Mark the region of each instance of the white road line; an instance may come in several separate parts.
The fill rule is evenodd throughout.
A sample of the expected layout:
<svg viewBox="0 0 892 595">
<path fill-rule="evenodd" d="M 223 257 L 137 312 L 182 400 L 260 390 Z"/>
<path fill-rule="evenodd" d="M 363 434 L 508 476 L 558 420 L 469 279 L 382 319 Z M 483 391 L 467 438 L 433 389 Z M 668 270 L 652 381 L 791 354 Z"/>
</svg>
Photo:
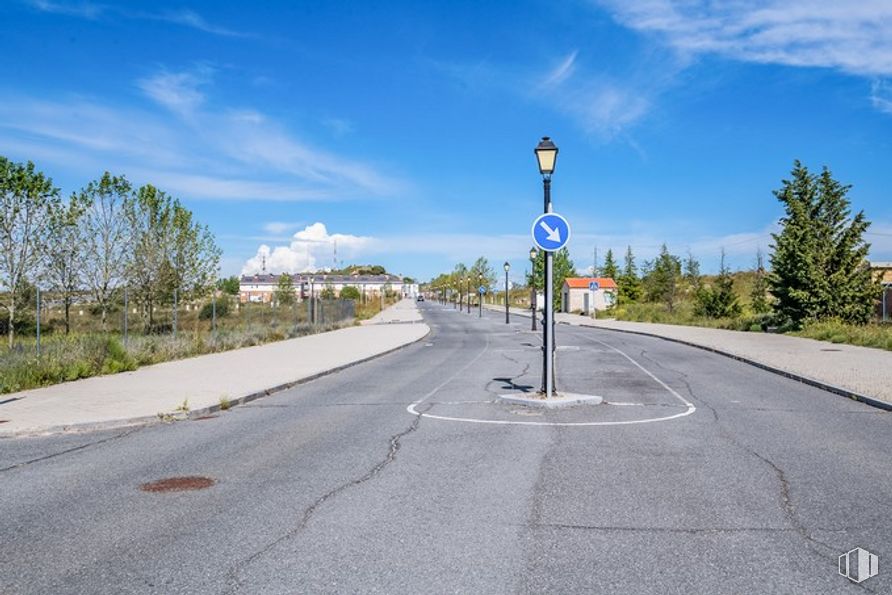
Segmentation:
<svg viewBox="0 0 892 595">
<path fill-rule="evenodd" d="M 673 415 L 656 418 L 649 418 L 637 420 L 585 422 L 546 422 L 502 420 L 492 420 L 444 416 L 418 412 L 415 407 L 432 396 L 452 380 L 479 360 L 489 347 L 489 338 L 487 334 L 486 343 L 483 350 L 472 360 L 430 392 L 407 407 L 409 413 L 423 417 L 440 420 L 482 424 L 501 425 L 576 427 L 611 426 L 634 425 L 667 421 L 690 415 L 696 411 L 696 407 L 657 377 L 628 355 L 617 348 L 597 339 L 586 338 L 601 344 L 618 353 L 627 359 L 685 405 L 687 410 Z"/>
</svg>

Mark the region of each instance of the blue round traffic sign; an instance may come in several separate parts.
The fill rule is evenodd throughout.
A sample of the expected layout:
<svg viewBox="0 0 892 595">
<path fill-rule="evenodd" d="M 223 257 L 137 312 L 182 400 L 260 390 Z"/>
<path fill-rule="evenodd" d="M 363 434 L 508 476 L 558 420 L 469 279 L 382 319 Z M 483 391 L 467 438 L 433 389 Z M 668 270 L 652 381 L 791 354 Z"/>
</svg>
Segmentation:
<svg viewBox="0 0 892 595">
<path fill-rule="evenodd" d="M 532 230 L 532 235 L 534 243 L 540 248 L 545 251 L 557 251 L 566 245 L 570 236 L 570 227 L 568 222 L 562 215 L 555 213 L 544 213 L 536 218 L 533 223 Z"/>
</svg>

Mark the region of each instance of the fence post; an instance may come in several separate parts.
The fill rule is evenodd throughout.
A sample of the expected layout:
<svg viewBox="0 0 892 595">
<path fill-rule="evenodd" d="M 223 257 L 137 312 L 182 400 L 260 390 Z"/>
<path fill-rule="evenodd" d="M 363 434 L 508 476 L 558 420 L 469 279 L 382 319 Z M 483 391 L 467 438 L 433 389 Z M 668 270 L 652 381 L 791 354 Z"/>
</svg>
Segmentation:
<svg viewBox="0 0 892 595">
<path fill-rule="evenodd" d="M 173 292 L 173 317 L 172 334 L 175 339 L 177 335 L 177 309 L 178 292 L 176 287 Z"/>
<path fill-rule="evenodd" d="M 37 355 L 40 356 L 41 354 L 41 336 L 40 332 L 41 314 L 40 289 L 39 287 L 35 287 L 36 291 L 36 345 Z"/>
<path fill-rule="evenodd" d="M 128 291 L 126 287 L 124 288 L 123 307 L 123 338 L 124 346 L 127 347 L 128 337 Z"/>
</svg>

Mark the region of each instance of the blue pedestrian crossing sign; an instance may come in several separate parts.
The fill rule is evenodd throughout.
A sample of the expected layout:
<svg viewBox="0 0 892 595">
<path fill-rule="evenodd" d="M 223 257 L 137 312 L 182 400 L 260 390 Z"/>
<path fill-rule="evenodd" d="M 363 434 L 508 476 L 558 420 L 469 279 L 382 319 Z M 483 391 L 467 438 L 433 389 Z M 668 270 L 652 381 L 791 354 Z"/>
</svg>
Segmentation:
<svg viewBox="0 0 892 595">
<path fill-rule="evenodd" d="M 485 294 L 486 293 L 486 289 L 484 286 L 480 286 L 478 289 L 478 293 L 481 295 Z"/>
<path fill-rule="evenodd" d="M 597 291 L 599 288 L 599 282 L 595 281 L 591 281 L 589 285 L 589 289 L 592 291 Z"/>
<path fill-rule="evenodd" d="M 532 235 L 534 243 L 543 250 L 549 252 L 559 250 L 567 244 L 570 236 L 570 226 L 566 219 L 562 216 L 556 213 L 544 213 L 534 220 L 532 228 Z"/>
</svg>

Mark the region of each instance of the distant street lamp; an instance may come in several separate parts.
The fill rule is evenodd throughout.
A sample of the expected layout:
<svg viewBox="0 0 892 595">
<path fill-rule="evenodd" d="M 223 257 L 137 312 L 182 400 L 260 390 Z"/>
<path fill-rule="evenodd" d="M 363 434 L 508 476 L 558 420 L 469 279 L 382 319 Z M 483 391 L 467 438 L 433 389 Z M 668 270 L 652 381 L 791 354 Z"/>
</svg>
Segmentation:
<svg viewBox="0 0 892 595">
<path fill-rule="evenodd" d="M 466 275 L 465 280 L 466 284 L 467 304 L 466 303 L 467 309 L 467 314 L 470 314 L 470 275 Z"/>
<path fill-rule="evenodd" d="M 508 275 L 510 268 L 510 263 L 506 261 L 503 266 L 504 266 L 505 276 L 505 320 L 506 324 L 510 324 L 509 307 L 509 282 Z"/>
<path fill-rule="evenodd" d="M 478 308 L 479 310 L 478 317 L 482 319 L 482 312 L 483 294 L 478 290 L 477 294 L 478 296 Z M 477 287 L 482 287 L 483 275 L 478 273 L 477 281 L 480 285 Z"/>
<path fill-rule="evenodd" d="M 553 253 L 545 250 L 545 264 L 544 303 L 545 320 L 544 337 L 542 391 L 547 398 L 551 398 L 554 391 L 554 350 L 553 289 Z M 555 168 L 558 149 L 547 135 L 540 142 L 534 150 L 537 160 L 540 173 L 543 178 L 544 204 L 544 213 L 552 213 L 551 196 L 551 177 Z"/>
<path fill-rule="evenodd" d="M 530 276 L 531 286 L 531 320 L 532 318 L 531 330 L 535 332 L 537 328 L 536 320 L 537 316 L 537 294 L 535 284 L 534 267 L 536 258 L 538 253 L 537 249 L 534 247 L 530 249 L 529 255 L 531 263 L 531 272 Z"/>
</svg>

